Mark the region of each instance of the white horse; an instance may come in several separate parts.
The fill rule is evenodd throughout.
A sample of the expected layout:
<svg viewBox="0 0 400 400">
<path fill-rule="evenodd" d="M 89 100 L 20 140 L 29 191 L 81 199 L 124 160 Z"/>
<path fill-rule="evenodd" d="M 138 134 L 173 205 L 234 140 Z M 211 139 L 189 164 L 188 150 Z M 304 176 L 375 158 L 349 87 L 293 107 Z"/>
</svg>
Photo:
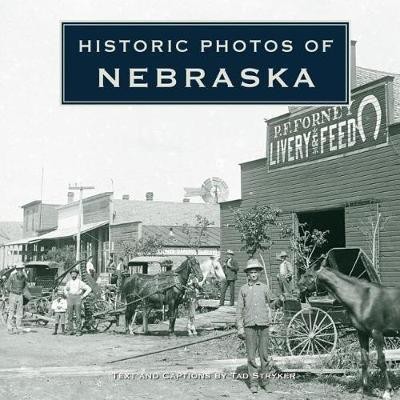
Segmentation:
<svg viewBox="0 0 400 400">
<path fill-rule="evenodd" d="M 222 267 L 219 261 L 219 260 L 212 256 L 207 260 L 203 261 L 200 265 L 201 270 L 203 274 L 203 280 L 199 283 L 201 287 L 203 285 L 207 278 L 214 278 L 221 282 L 226 280 L 226 276 L 225 275 Z"/>
<path fill-rule="evenodd" d="M 222 267 L 218 260 L 212 256 L 210 258 L 204 261 L 200 264 L 200 268 L 203 274 L 203 280 L 197 283 L 201 288 L 207 279 L 207 278 L 216 279 L 221 282 L 227 280 Z M 197 292 L 193 288 L 192 292 L 194 295 L 189 299 L 188 310 L 188 319 L 187 330 L 189 336 L 197 335 L 195 324 L 195 311 L 197 307 L 198 303 L 195 293 Z"/>
</svg>

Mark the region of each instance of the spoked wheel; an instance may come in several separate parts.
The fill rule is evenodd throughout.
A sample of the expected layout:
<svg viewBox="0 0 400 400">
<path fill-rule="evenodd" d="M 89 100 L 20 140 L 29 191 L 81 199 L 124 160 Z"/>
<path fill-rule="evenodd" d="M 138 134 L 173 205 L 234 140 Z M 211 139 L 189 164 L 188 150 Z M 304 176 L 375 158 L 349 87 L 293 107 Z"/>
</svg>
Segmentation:
<svg viewBox="0 0 400 400">
<path fill-rule="evenodd" d="M 50 308 L 50 303 L 48 299 L 44 297 L 39 299 L 38 299 L 36 303 L 36 311 L 35 311 L 37 314 L 45 316 L 49 314 Z M 44 320 L 37 320 L 37 324 L 42 325 L 44 326 L 48 324 L 48 321 Z"/>
<path fill-rule="evenodd" d="M 286 333 L 286 340 L 287 346 L 291 355 L 310 355 L 327 354 L 332 352 L 336 349 L 338 333 L 334 321 L 328 313 L 321 309 L 313 307 L 311 307 L 297 312 L 289 322 Z"/>
<path fill-rule="evenodd" d="M 279 309 L 272 313 L 271 324 L 269 330 L 269 344 L 270 352 L 274 354 L 281 355 L 286 353 L 285 333 L 284 316 L 283 311 Z"/>
<path fill-rule="evenodd" d="M 385 337 L 384 340 L 384 345 L 385 349 L 389 350 L 396 349 L 400 349 L 400 337 Z"/>
<path fill-rule="evenodd" d="M 98 332 L 103 333 L 101 332 L 106 332 L 112 325 L 115 319 L 109 316 L 111 315 L 107 314 L 101 314 L 97 316 L 96 317 L 94 325 L 94 326 Z M 104 313 L 112 311 L 112 307 L 109 302 L 103 300 L 99 300 L 94 303 L 94 314 L 99 313 Z"/>
</svg>

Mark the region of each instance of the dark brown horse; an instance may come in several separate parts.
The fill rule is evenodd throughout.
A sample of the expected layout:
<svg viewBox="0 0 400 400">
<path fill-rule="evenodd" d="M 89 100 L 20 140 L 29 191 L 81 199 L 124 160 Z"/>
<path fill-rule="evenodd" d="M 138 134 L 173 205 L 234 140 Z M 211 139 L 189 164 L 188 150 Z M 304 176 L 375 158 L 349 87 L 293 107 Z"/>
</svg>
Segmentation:
<svg viewBox="0 0 400 400">
<path fill-rule="evenodd" d="M 390 287 L 384 287 L 377 283 L 372 283 L 365 280 L 347 276 L 332 268 L 328 268 L 324 260 L 320 269 L 316 271 L 308 270 L 299 281 L 299 288 L 310 291 L 314 291 L 322 286 L 346 309 L 353 325 L 357 331 L 361 350 L 362 378 L 362 385 L 363 393 L 367 393 L 368 387 L 369 337 L 373 339 L 378 355 L 377 365 L 381 370 L 385 380 L 385 390 L 382 399 L 390 399 L 393 390 L 388 375 L 383 349 L 385 336 L 389 337 L 398 335 L 400 331 L 400 288 Z"/>
<path fill-rule="evenodd" d="M 160 308 L 164 305 L 168 305 L 169 331 L 169 335 L 174 335 L 174 332 L 177 309 L 182 300 L 190 274 L 193 273 L 200 282 L 204 278 L 198 262 L 195 257 L 188 257 L 176 270 L 161 273 L 156 275 L 136 274 L 126 280 L 123 284 L 122 291 L 122 295 L 126 300 L 127 305 L 125 315 L 126 330 L 131 326 L 133 315 L 140 304 L 143 312 L 144 329 L 144 333 L 147 333 L 147 317 L 151 309 Z"/>
</svg>

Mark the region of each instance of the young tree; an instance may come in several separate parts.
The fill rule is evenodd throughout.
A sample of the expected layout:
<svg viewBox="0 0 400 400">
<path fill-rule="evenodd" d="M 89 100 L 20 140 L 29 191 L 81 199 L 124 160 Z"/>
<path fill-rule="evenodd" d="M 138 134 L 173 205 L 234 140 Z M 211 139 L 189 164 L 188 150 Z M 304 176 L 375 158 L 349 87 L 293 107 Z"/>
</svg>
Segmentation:
<svg viewBox="0 0 400 400">
<path fill-rule="evenodd" d="M 388 217 L 382 218 L 381 212 L 377 212 L 377 215 L 368 217 L 366 220 L 362 220 L 359 225 L 355 225 L 354 228 L 358 230 L 362 234 L 366 240 L 367 251 L 371 257 L 372 262 L 375 269 L 378 275 L 380 276 L 380 273 L 378 261 L 378 248 L 377 250 L 378 243 L 378 239 L 380 231 L 384 229 L 385 226 L 389 219 Z"/>
<path fill-rule="evenodd" d="M 122 250 L 122 254 L 129 259 L 130 258 L 140 256 L 156 255 L 162 252 L 164 246 L 160 235 L 148 235 L 136 240 L 130 241 L 121 241 L 118 243 Z"/>
<path fill-rule="evenodd" d="M 76 263 L 76 253 L 75 246 L 71 245 L 69 246 L 65 246 L 61 248 L 56 248 L 48 251 L 45 255 L 45 260 L 53 261 L 59 263 L 63 265 L 64 271 L 71 267 Z"/>
<path fill-rule="evenodd" d="M 281 228 L 282 237 L 288 237 L 290 241 L 290 248 L 295 252 L 296 267 L 303 270 L 306 270 L 311 267 L 315 256 L 316 249 L 321 248 L 328 241 L 327 238 L 329 230 L 322 231 L 317 229 L 311 231 L 307 229 L 307 223 L 300 223 L 298 232 L 294 232 L 291 227 L 283 226 Z"/>
<path fill-rule="evenodd" d="M 269 250 L 272 243 L 271 232 L 270 233 L 271 227 L 280 226 L 280 222 L 279 218 L 281 214 L 281 210 L 267 205 L 256 205 L 247 210 L 238 209 L 234 211 L 234 225 L 236 229 L 240 234 L 241 240 L 243 244 L 242 250 L 246 251 L 249 258 L 253 258 L 258 252 L 263 266 L 268 286 L 269 286 L 269 280 L 267 274 L 265 262 L 260 252 Z"/>
<path fill-rule="evenodd" d="M 207 218 L 200 215 L 196 215 L 196 222 L 195 226 L 191 226 L 187 223 L 183 224 L 182 228 L 182 232 L 186 235 L 188 247 L 193 248 L 196 252 L 197 256 L 199 249 L 202 245 L 202 244 L 206 242 L 207 237 L 207 233 L 208 227 L 215 223 L 210 221 Z"/>
</svg>

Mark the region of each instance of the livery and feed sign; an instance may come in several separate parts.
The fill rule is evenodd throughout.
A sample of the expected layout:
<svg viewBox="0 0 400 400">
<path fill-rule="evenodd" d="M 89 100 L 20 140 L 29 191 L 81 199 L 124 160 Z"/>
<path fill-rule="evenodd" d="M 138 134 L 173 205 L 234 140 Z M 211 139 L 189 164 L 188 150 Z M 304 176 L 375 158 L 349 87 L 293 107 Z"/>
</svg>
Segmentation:
<svg viewBox="0 0 400 400">
<path fill-rule="evenodd" d="M 62 25 L 62 104 L 314 104 L 349 104 L 349 22 L 286 23 L 98 23 L 66 22 Z"/>
<path fill-rule="evenodd" d="M 309 108 L 295 112 L 291 114 L 268 121 L 267 132 L 267 155 L 269 170 L 273 170 L 301 165 L 307 162 L 319 161 L 353 152 L 360 151 L 386 144 L 388 139 L 387 130 L 387 108 L 386 82 L 359 91 L 355 90 L 352 95 L 350 106 L 335 106 L 320 108 Z"/>
</svg>

